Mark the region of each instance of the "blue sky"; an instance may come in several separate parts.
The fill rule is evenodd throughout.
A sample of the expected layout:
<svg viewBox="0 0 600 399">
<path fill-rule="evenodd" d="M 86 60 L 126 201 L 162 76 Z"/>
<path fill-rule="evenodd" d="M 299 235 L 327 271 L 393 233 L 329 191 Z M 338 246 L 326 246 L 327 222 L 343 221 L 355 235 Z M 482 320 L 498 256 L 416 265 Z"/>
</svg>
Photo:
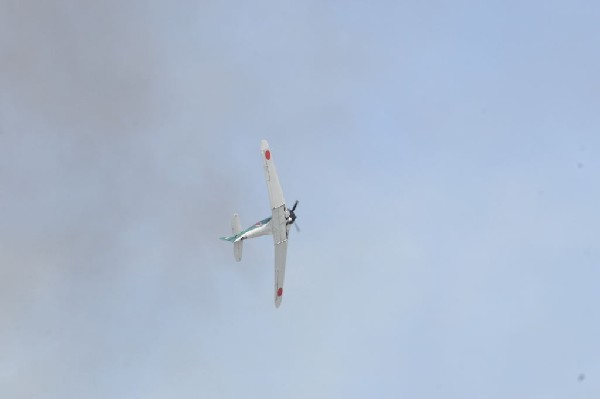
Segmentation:
<svg viewBox="0 0 600 399">
<path fill-rule="evenodd" d="M 256 2 L 105 2 L 87 5 L 64 2 L 3 1 L 0 8 L 0 395 L 13 398 L 331 397 L 496 398 L 596 398 L 600 392 L 599 238 L 600 108 L 599 5 L 592 1 L 516 2 Z M 298 222 L 303 232 L 290 237 L 284 302 L 278 310 L 273 305 L 273 249 L 269 237 L 246 242 L 242 264 L 235 263 L 230 245 L 216 239 L 228 232 L 231 214 L 238 211 L 245 226 L 270 215 L 259 150 L 261 138 L 269 139 L 287 201 L 299 199 Z"/>
</svg>

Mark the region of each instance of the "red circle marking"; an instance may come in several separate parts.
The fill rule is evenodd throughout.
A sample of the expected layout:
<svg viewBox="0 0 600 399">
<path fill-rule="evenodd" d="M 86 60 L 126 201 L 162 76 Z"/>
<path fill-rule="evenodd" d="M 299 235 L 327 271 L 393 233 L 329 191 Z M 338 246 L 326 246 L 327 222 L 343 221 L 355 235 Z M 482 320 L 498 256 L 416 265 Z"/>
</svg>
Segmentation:
<svg viewBox="0 0 600 399">
<path fill-rule="evenodd" d="M 283 292 L 283 289 L 280 287 L 277 292 L 278 297 L 281 297 Z"/>
<path fill-rule="evenodd" d="M 266 150 L 265 154 L 265 158 L 268 160 L 270 160 L 270 155 L 271 155 L 269 150 Z"/>
</svg>

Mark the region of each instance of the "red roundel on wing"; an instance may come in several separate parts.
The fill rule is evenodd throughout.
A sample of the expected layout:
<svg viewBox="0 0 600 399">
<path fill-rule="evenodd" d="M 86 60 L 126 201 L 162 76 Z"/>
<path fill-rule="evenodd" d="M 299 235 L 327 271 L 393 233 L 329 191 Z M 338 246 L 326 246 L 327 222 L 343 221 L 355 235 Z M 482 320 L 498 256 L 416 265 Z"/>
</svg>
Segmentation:
<svg viewBox="0 0 600 399">
<path fill-rule="evenodd" d="M 265 154 L 265 158 L 268 160 L 270 160 L 270 157 L 271 155 L 269 150 L 266 150 Z"/>
<path fill-rule="evenodd" d="M 283 293 L 283 289 L 280 287 L 277 292 L 277 296 L 280 297 L 281 297 Z"/>
</svg>

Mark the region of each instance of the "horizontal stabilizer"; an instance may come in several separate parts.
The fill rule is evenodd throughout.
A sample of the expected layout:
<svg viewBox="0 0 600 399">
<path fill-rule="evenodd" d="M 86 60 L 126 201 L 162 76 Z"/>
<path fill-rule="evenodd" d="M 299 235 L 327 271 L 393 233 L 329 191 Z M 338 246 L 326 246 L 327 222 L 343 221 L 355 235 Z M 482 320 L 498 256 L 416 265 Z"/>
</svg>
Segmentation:
<svg viewBox="0 0 600 399">
<path fill-rule="evenodd" d="M 240 241 L 234 243 L 234 256 L 236 261 L 239 262 L 240 262 L 242 257 L 243 241 L 240 240 Z"/>
<path fill-rule="evenodd" d="M 236 213 L 234 213 L 231 221 L 232 232 L 234 236 L 241 232 L 242 231 L 240 219 L 238 214 Z"/>
<path fill-rule="evenodd" d="M 234 213 L 232 217 L 231 223 L 233 236 L 234 240 L 237 238 L 238 234 L 242 231 L 240 219 L 238 214 Z M 237 262 L 241 261 L 243 245 L 243 241 L 239 240 L 241 241 L 234 242 L 234 256 Z"/>
<path fill-rule="evenodd" d="M 239 236 L 240 231 L 241 232 L 242 232 L 240 219 L 238 214 L 236 212 L 232 217 L 231 224 L 233 236 L 228 236 L 220 237 L 220 239 L 230 242 L 235 243 Z"/>
</svg>

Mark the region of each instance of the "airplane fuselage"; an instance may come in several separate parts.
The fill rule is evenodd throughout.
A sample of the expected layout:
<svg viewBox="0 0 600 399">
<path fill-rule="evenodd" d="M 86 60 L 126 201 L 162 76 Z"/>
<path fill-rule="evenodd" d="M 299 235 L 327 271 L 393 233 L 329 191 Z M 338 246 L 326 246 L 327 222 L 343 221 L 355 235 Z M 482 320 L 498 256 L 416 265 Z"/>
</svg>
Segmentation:
<svg viewBox="0 0 600 399">
<path fill-rule="evenodd" d="M 271 217 L 258 222 L 254 225 L 242 232 L 235 240 L 235 242 L 246 239 L 251 238 L 260 237 L 258 236 L 268 235 L 272 234 L 271 221 Z"/>
<path fill-rule="evenodd" d="M 236 242 L 247 239 L 272 234 L 272 226 L 271 222 L 272 218 L 271 216 L 256 223 L 252 226 L 246 229 L 239 233 L 233 242 Z M 291 222 L 292 220 L 290 216 L 289 217 L 289 212 L 286 208 L 286 221 Z M 289 232 L 289 223 L 286 228 Z"/>
</svg>

